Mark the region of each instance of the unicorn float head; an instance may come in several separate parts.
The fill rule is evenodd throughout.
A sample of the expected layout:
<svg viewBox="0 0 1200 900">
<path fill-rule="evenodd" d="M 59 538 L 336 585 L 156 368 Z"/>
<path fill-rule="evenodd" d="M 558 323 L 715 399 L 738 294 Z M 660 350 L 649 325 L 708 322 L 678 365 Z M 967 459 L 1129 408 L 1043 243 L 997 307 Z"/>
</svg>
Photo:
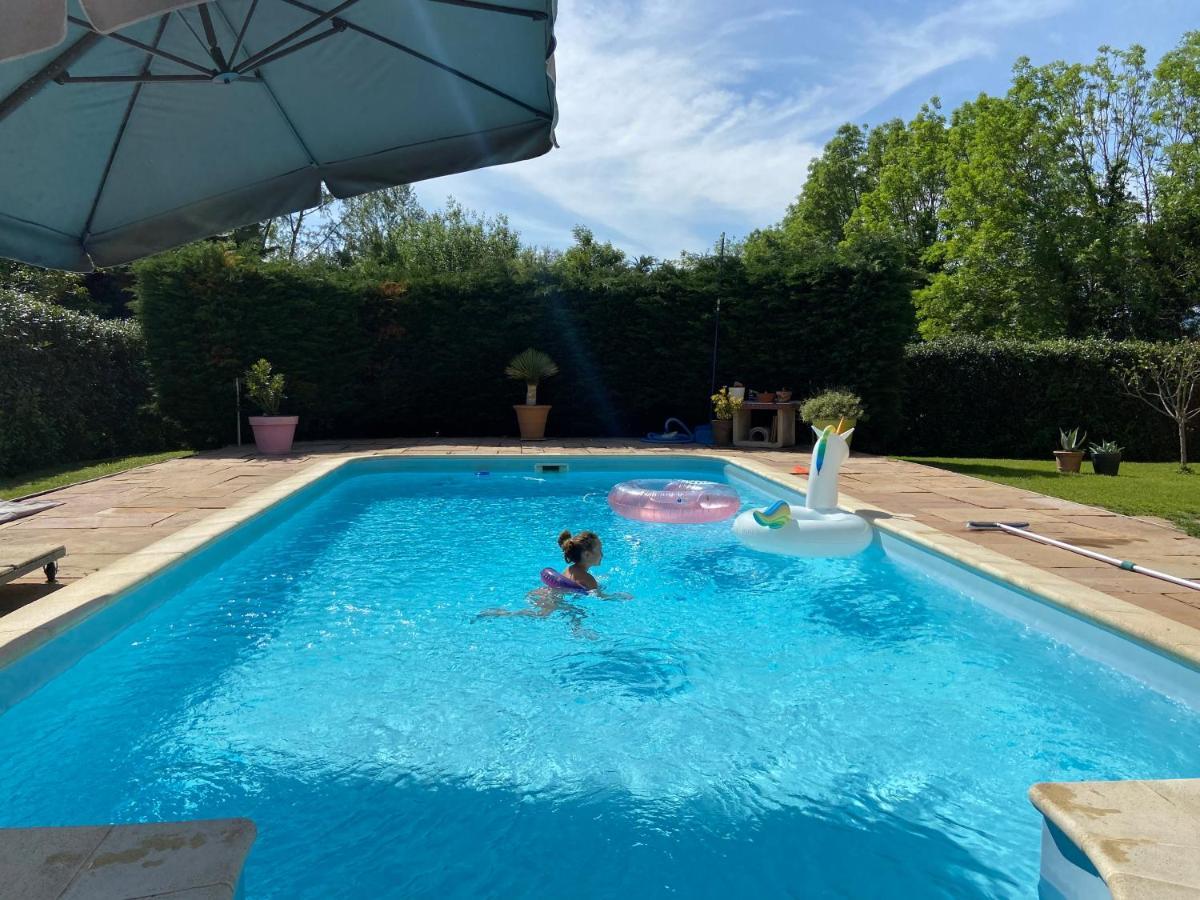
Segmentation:
<svg viewBox="0 0 1200 900">
<path fill-rule="evenodd" d="M 821 431 L 814 426 L 813 431 L 817 438 L 813 448 L 809 471 L 806 498 L 806 507 L 813 510 L 829 511 L 838 509 L 838 475 L 841 467 L 850 455 L 847 439 L 854 432 L 853 427 L 841 433 L 833 426 L 827 426 Z"/>
</svg>

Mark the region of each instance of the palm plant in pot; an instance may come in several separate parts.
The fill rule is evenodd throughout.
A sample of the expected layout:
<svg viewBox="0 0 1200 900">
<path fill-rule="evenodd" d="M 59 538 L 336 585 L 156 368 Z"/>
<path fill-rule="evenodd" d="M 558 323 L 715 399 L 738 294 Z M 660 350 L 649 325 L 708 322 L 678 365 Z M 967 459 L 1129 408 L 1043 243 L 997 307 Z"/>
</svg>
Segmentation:
<svg viewBox="0 0 1200 900">
<path fill-rule="evenodd" d="M 250 416 L 249 420 L 255 439 L 256 446 L 259 452 L 267 454 L 282 454 L 291 451 L 299 416 L 279 416 L 280 405 L 285 396 L 283 392 L 285 381 L 283 374 L 273 373 L 271 365 L 266 359 L 258 359 L 245 374 L 246 390 L 250 398 L 262 411 L 262 416 Z"/>
<path fill-rule="evenodd" d="M 1104 441 L 1098 444 L 1093 443 L 1089 447 L 1094 472 L 1098 475 L 1117 476 L 1122 458 L 1123 448 L 1112 441 Z"/>
<path fill-rule="evenodd" d="M 732 446 L 732 431 L 734 414 L 742 407 L 743 401 L 741 397 L 731 396 L 728 386 L 723 386 L 719 391 L 710 397 L 713 407 L 713 418 L 711 422 L 715 446 L 727 447 Z"/>
<path fill-rule="evenodd" d="M 1060 429 L 1060 450 L 1054 451 L 1056 463 L 1056 470 L 1061 473 L 1079 473 L 1084 454 L 1083 450 L 1086 440 L 1086 432 L 1080 437 L 1080 428 L 1074 428 L 1070 432 Z"/>
<path fill-rule="evenodd" d="M 540 381 L 558 373 L 558 366 L 548 355 L 540 351 L 530 348 L 515 356 L 509 363 L 505 370 L 507 377 L 524 382 L 526 386 L 526 400 L 524 405 L 514 405 L 520 430 L 521 441 L 544 440 L 546 423 L 551 405 L 538 405 L 537 400 L 537 391 Z"/>
<path fill-rule="evenodd" d="M 860 396 L 846 389 L 835 389 L 825 391 L 808 399 L 801 405 L 800 412 L 801 420 L 821 431 L 826 427 L 833 427 L 836 433 L 840 434 L 850 431 L 860 421 L 866 420 L 867 416 Z M 853 436 L 846 439 L 849 446 Z"/>
</svg>

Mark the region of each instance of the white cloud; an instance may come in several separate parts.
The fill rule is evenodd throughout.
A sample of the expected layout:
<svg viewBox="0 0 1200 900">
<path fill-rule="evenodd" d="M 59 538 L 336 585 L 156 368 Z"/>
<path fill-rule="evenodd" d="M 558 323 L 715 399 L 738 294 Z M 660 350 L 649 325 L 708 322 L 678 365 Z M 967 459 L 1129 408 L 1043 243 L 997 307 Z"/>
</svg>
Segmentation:
<svg viewBox="0 0 1200 900">
<path fill-rule="evenodd" d="M 708 246 L 722 227 L 736 234 L 777 220 L 802 184 L 808 163 L 834 127 L 846 120 L 859 121 L 889 96 L 947 66 L 993 52 L 997 30 L 1056 14 L 1074 0 L 967 0 L 906 22 L 832 4 L 829 10 L 746 4 L 740 17 L 729 17 L 729 5 L 711 0 L 683 3 L 654 0 L 643 3 L 580 0 L 560 5 L 557 58 L 561 149 L 530 162 L 431 182 L 420 189 L 425 200 L 437 202 L 451 192 L 471 207 L 506 213 L 529 241 L 562 245 L 573 222 L 585 223 L 632 252 L 667 256 Z"/>
</svg>

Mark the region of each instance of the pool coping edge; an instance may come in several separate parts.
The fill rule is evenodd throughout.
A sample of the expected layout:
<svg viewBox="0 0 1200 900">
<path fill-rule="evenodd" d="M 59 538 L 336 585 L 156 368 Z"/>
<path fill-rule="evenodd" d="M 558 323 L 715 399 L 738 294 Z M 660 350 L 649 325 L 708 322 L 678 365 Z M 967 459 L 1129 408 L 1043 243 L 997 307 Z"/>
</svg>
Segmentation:
<svg viewBox="0 0 1200 900">
<path fill-rule="evenodd" d="M 1029 799 L 1046 820 L 1058 828 L 1093 865 L 1115 900 L 1147 900 L 1151 898 L 1200 896 L 1200 779 L 1102 781 L 1034 784 L 1029 791 Z"/>
</svg>

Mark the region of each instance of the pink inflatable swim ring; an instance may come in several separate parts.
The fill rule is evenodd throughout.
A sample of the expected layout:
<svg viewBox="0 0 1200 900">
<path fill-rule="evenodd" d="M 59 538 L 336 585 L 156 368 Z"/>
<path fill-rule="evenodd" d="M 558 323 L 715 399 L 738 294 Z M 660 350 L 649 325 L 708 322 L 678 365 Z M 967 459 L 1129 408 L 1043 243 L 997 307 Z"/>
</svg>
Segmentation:
<svg viewBox="0 0 1200 900">
<path fill-rule="evenodd" d="M 739 511 L 741 503 L 739 496 L 731 486 L 707 481 L 645 479 L 619 483 L 612 488 L 608 496 L 608 503 L 615 512 L 626 518 L 648 522 L 683 524 L 711 523 L 728 519 Z"/>
</svg>

